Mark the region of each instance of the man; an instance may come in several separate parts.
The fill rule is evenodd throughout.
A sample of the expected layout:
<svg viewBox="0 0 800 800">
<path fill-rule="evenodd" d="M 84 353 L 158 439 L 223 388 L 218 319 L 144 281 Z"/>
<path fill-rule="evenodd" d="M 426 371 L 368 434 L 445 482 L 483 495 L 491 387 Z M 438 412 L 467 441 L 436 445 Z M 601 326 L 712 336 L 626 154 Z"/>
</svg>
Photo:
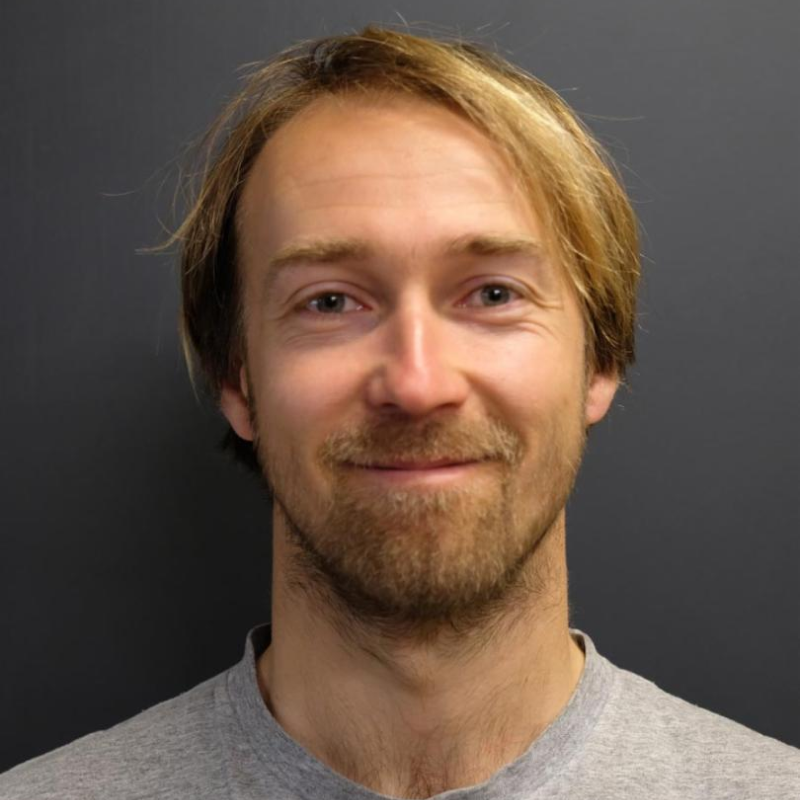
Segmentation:
<svg viewBox="0 0 800 800">
<path fill-rule="evenodd" d="M 183 250 L 183 329 L 186 342 L 231 424 L 234 451 L 263 474 L 274 501 L 273 622 L 250 631 L 242 663 L 179 697 L 6 773 L 0 795 L 11 798 L 423 798 L 446 793 L 453 798 L 795 798 L 800 796 L 800 751 L 674 697 L 601 657 L 588 634 L 569 628 L 564 509 L 579 466 L 587 430 L 605 416 L 633 352 L 635 291 L 639 273 L 635 220 L 624 194 L 591 138 L 555 93 L 500 59 L 472 47 L 369 28 L 357 36 L 335 37 L 291 49 L 258 72 L 218 122 L 210 146 L 215 155 L 196 204 L 178 234 Z"/>
</svg>

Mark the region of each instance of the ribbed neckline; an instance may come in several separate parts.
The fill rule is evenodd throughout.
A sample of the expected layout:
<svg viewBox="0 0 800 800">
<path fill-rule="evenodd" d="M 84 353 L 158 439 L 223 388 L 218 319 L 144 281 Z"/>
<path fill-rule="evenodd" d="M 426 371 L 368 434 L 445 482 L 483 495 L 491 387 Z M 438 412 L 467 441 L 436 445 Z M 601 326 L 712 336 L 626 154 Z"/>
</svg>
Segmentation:
<svg viewBox="0 0 800 800">
<path fill-rule="evenodd" d="M 227 672 L 227 691 L 247 744 L 263 767 L 264 787 L 274 790 L 277 784 L 292 792 L 292 796 L 314 800 L 323 797 L 327 800 L 389 800 L 389 796 L 373 792 L 334 771 L 289 736 L 279 725 L 263 701 L 257 684 L 256 661 L 270 643 L 271 627 L 266 623 L 249 630 L 242 660 Z M 500 800 L 524 791 L 530 793 L 564 770 L 578 753 L 596 725 L 611 691 L 615 672 L 610 662 L 598 653 L 591 638 L 579 629 L 569 629 L 585 653 L 585 664 L 581 677 L 570 699 L 560 714 L 521 756 L 501 769 L 485 782 L 468 787 L 450 790 L 434 796 L 437 800 Z"/>
</svg>

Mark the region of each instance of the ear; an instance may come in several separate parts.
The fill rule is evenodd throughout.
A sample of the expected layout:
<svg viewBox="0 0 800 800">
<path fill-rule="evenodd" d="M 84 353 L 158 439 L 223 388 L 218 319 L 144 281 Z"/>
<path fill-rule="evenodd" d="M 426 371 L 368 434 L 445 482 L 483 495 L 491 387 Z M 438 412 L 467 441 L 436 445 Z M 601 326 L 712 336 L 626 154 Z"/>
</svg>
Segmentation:
<svg viewBox="0 0 800 800">
<path fill-rule="evenodd" d="M 235 432 L 240 438 L 249 441 L 253 441 L 255 437 L 251 422 L 249 403 L 247 374 L 243 365 L 239 372 L 239 385 L 235 386 L 227 382 L 223 384 L 220 397 L 220 408 Z"/>
<path fill-rule="evenodd" d="M 590 376 L 585 403 L 585 423 L 588 428 L 600 421 L 609 410 L 619 384 L 619 379 L 616 372 L 607 373 L 595 372 Z"/>
</svg>

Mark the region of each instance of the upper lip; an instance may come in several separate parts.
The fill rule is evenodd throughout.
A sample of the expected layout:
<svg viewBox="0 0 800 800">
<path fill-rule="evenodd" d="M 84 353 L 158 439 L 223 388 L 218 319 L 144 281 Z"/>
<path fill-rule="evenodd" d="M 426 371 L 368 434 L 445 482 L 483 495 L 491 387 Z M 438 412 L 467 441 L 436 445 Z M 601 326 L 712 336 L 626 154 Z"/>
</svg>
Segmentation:
<svg viewBox="0 0 800 800">
<path fill-rule="evenodd" d="M 441 459 L 434 461 L 396 461 L 358 465 L 367 468 L 394 469 L 412 470 L 431 469 L 440 467 L 458 465 L 471 462 L 448 459 Z"/>
</svg>

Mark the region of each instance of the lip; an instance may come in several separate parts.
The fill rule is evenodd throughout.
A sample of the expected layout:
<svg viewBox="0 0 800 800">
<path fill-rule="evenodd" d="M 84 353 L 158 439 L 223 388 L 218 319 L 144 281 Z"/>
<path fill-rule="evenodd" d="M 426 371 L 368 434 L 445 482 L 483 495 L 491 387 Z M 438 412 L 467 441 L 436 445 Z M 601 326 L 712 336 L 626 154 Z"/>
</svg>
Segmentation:
<svg viewBox="0 0 800 800">
<path fill-rule="evenodd" d="M 374 469 L 393 470 L 413 470 L 413 471 L 434 469 L 452 466 L 459 466 L 470 463 L 477 463 L 475 462 L 457 462 L 450 459 L 441 459 L 441 460 L 429 462 L 392 462 L 368 465 L 364 468 Z"/>
<path fill-rule="evenodd" d="M 371 481 L 382 484 L 401 485 L 412 483 L 420 483 L 430 485 L 438 485 L 467 478 L 483 463 L 479 461 L 461 462 L 441 461 L 439 462 L 402 462 L 402 466 L 371 466 L 349 465 L 352 473 Z"/>
</svg>

